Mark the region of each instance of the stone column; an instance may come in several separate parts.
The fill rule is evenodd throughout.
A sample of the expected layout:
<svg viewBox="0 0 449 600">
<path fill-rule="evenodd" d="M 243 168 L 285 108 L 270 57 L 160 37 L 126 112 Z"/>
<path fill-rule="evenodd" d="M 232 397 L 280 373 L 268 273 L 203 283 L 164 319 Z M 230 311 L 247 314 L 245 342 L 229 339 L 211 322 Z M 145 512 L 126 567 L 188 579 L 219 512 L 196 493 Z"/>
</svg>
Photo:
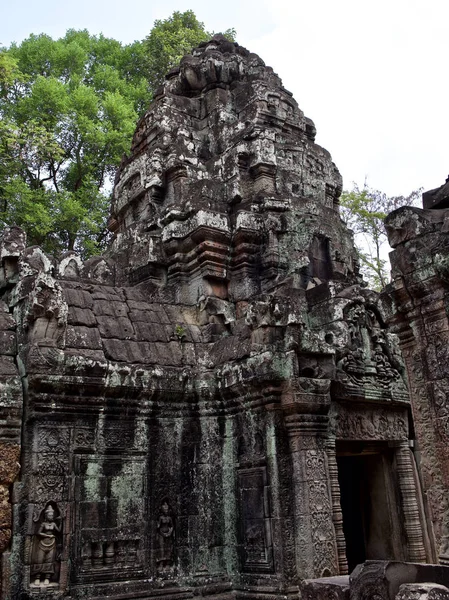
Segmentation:
<svg viewBox="0 0 449 600">
<path fill-rule="evenodd" d="M 294 511 L 296 559 L 298 576 L 307 578 L 329 576 L 338 574 L 337 550 L 332 515 L 330 484 L 327 469 L 326 452 L 324 446 L 324 434 L 327 428 L 327 416 L 295 414 L 286 417 L 286 422 L 292 459 L 293 477 Z"/>
<path fill-rule="evenodd" d="M 348 566 L 346 554 L 346 545 L 343 527 L 343 518 L 340 500 L 340 487 L 338 479 L 338 469 L 336 457 L 335 438 L 333 437 L 327 439 L 325 446 L 327 454 L 329 476 L 332 505 L 332 518 L 334 526 L 338 559 L 339 574 L 344 575 L 348 573 Z"/>
<path fill-rule="evenodd" d="M 408 560 L 412 562 L 426 562 L 426 554 L 419 508 L 417 497 L 417 490 L 414 471 L 413 458 L 408 441 L 401 442 L 396 451 L 396 457 L 398 477 L 402 500 L 402 506 L 404 517 L 404 523 L 408 544 Z"/>
</svg>

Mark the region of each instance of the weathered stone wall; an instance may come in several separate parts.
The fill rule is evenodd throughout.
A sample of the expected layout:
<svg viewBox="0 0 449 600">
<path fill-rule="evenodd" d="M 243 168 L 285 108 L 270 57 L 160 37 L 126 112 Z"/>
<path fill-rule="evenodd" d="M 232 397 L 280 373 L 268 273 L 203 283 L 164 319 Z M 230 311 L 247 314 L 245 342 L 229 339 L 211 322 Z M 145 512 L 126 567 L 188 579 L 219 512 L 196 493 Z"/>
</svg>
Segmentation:
<svg viewBox="0 0 449 600">
<path fill-rule="evenodd" d="M 424 195 L 424 200 L 433 207 L 422 209 L 407 207 L 399 209 L 388 216 L 386 223 L 390 243 L 394 250 L 391 255 L 393 281 L 385 296 L 390 304 L 391 320 L 398 335 L 408 374 L 422 479 L 428 518 L 431 523 L 440 562 L 446 563 L 449 559 L 449 442 L 447 425 L 449 413 L 448 406 L 449 378 L 448 263 L 449 259 L 448 210 L 442 207 L 447 196 L 447 185 Z M 435 205 L 432 201 L 436 195 L 443 198 Z"/>
<path fill-rule="evenodd" d="M 23 400 L 22 386 L 17 363 L 16 323 L 7 306 L 4 302 L 0 302 L 0 562 L 0 593 L 2 598 L 8 594 L 9 584 L 11 577 L 10 553 L 9 551 L 13 526 L 13 508 L 12 487 L 18 476 L 20 469 L 21 435 L 23 407 Z M 20 230 L 14 229 L 9 239 L 5 236 L 1 255 L 2 265 L 0 272 L 0 280 L 2 284 L 14 285 L 13 277 L 17 274 L 16 265 L 24 248 L 24 237 Z"/>
</svg>

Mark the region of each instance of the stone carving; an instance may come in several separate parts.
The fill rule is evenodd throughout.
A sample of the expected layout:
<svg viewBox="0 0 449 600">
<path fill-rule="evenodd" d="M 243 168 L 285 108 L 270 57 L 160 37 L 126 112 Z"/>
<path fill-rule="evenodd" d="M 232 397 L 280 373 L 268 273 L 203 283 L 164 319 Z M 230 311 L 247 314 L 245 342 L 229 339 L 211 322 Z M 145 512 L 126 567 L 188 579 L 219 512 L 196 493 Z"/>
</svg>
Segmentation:
<svg viewBox="0 0 449 600">
<path fill-rule="evenodd" d="M 416 479 L 414 461 L 412 454 L 407 442 L 402 442 L 396 453 L 396 457 L 399 479 L 399 484 L 404 502 L 404 524 L 408 540 L 408 557 L 411 562 L 425 562 L 427 558 L 423 539 L 421 518 L 417 501 L 416 486 Z"/>
<path fill-rule="evenodd" d="M 113 564 L 122 567 L 133 567 L 140 566 L 139 551 L 142 542 L 138 539 L 121 539 L 119 540 L 105 540 L 85 542 L 83 550 L 83 567 L 91 572 L 100 569 L 103 573 L 106 568 L 113 568 Z"/>
<path fill-rule="evenodd" d="M 309 450 L 305 452 L 305 465 L 306 469 L 308 501 L 312 524 L 311 531 L 311 538 L 313 546 L 313 572 L 315 577 L 322 577 L 337 573 L 337 550 L 333 523 L 329 482 L 327 477 L 324 450 Z"/>
<path fill-rule="evenodd" d="M 56 572 L 56 566 L 60 549 L 60 543 L 62 532 L 61 517 L 56 505 L 52 502 L 49 502 L 41 513 L 38 520 L 38 527 L 33 539 L 33 548 L 31 556 L 32 574 L 35 586 L 47 586 L 55 580 Z"/>
<path fill-rule="evenodd" d="M 338 439 L 368 440 L 408 440 L 408 426 L 407 415 L 405 411 L 395 411 L 383 408 L 372 410 L 363 407 L 358 407 L 354 410 L 344 405 L 340 404 L 332 407 L 330 428 Z"/>
<path fill-rule="evenodd" d="M 441 510 L 441 528 L 439 533 L 440 545 L 439 551 L 440 561 L 444 564 L 449 564 L 449 498 L 444 495 L 440 500 L 438 508 Z"/>
<path fill-rule="evenodd" d="M 33 480 L 32 493 L 31 497 L 35 504 L 37 511 L 40 511 L 49 496 L 59 503 L 63 500 L 64 482 L 68 472 L 69 454 L 69 443 L 70 429 L 63 427 L 58 428 L 54 426 L 44 426 L 37 429 L 34 443 L 36 451 L 32 454 L 33 472 Z"/>
<path fill-rule="evenodd" d="M 360 301 L 355 303 L 350 302 L 343 311 L 343 317 L 346 330 L 346 339 L 342 338 L 343 344 L 337 348 L 337 375 L 342 383 L 348 388 L 349 394 L 353 394 L 362 389 L 364 396 L 381 397 L 388 393 L 400 398 L 407 398 L 407 392 L 403 376 L 404 368 L 396 347 L 394 340 L 380 323 L 378 314 L 367 304 Z"/>
<path fill-rule="evenodd" d="M 336 458 L 335 438 L 329 438 L 326 443 L 326 449 L 327 453 L 331 495 L 332 509 L 332 518 L 335 530 L 335 536 L 337 549 L 338 563 L 338 571 L 340 575 L 344 575 L 348 573 L 348 564 L 346 556 L 346 545 L 343 528 L 343 518 L 340 501 L 340 488 L 338 480 L 338 468 Z"/>
<path fill-rule="evenodd" d="M 82 268 L 82 262 L 79 256 L 73 251 L 64 253 L 59 262 L 58 267 L 59 274 L 62 278 L 69 279 L 75 279 L 79 278 Z"/>
<path fill-rule="evenodd" d="M 156 561 L 159 573 L 169 571 L 173 568 L 175 559 L 175 525 L 174 516 L 167 499 L 164 499 L 161 504 L 156 527 L 157 535 L 157 540 Z"/>
<path fill-rule="evenodd" d="M 388 579 L 386 574 L 388 563 L 383 563 L 380 561 L 372 561 L 357 566 L 350 576 L 350 585 L 351 595 L 358 600 L 390 600 L 390 596 L 388 592 Z"/>
<path fill-rule="evenodd" d="M 92 448 L 95 443 L 95 431 L 85 428 L 77 427 L 75 433 L 75 446 L 82 448 Z"/>
<path fill-rule="evenodd" d="M 129 448 L 133 446 L 133 430 L 129 428 L 124 428 L 120 426 L 109 426 L 105 428 L 104 435 L 104 445 L 109 448 Z"/>
<path fill-rule="evenodd" d="M 57 345 L 62 341 L 65 329 L 67 318 L 67 306 L 64 301 L 61 289 L 58 282 L 49 275 L 41 273 L 38 273 L 30 299 L 31 300 L 27 316 L 27 320 L 33 328 L 33 336 L 35 340 L 40 339 L 42 344 L 43 340 L 48 340 L 48 345 Z"/>
<path fill-rule="evenodd" d="M 102 257 L 93 257 L 84 263 L 83 268 L 83 275 L 89 279 L 108 285 L 112 284 L 114 280 L 114 265 L 109 261 Z"/>
<path fill-rule="evenodd" d="M 243 569 L 248 572 L 261 572 L 266 571 L 270 572 L 273 568 L 273 557 L 271 525 L 270 518 L 266 467 L 249 469 L 240 469 L 238 475 L 241 517 L 241 559 Z"/>
</svg>

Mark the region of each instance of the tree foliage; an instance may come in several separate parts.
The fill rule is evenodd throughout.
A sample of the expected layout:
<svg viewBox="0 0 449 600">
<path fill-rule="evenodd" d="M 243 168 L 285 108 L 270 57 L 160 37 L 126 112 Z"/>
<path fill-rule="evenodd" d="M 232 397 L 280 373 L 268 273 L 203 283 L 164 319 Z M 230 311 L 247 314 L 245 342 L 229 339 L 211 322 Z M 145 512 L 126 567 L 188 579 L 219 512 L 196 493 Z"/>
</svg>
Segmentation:
<svg viewBox="0 0 449 600">
<path fill-rule="evenodd" d="M 17 224 L 26 230 L 29 244 L 39 244 L 52 254 L 74 249 L 87 256 L 101 250 L 107 237 L 106 223 L 114 173 L 124 153 L 128 152 L 138 117 L 144 113 L 150 103 L 153 91 L 169 68 L 196 44 L 210 36 L 191 10 L 184 13 L 175 12 L 168 20 L 157 22 L 146 40 L 124 45 L 116 40 L 84 31 L 69 30 L 63 38 L 55 40 L 44 34 L 31 36 L 20 44 L 0 49 L 0 221 L 4 224 Z"/>
<path fill-rule="evenodd" d="M 18 46 L 14 44 L 0 53 L 0 118 L 0 217 L 4 223 L 20 225 L 27 231 L 29 242 L 39 244 L 52 253 L 73 248 L 87 254 L 100 247 L 105 235 L 105 223 L 108 202 L 107 185 L 123 153 L 128 150 L 138 114 L 151 98 L 143 72 L 145 54 L 141 44 L 124 45 L 103 36 L 92 36 L 86 31 L 69 30 L 63 39 L 55 40 L 46 35 L 32 35 Z"/>
<path fill-rule="evenodd" d="M 386 256 L 387 237 L 384 225 L 386 215 L 401 206 L 418 204 L 421 198 L 421 190 L 412 191 L 408 196 L 394 196 L 390 197 L 378 190 L 371 188 L 366 185 L 361 189 L 355 183 L 351 191 L 344 191 L 340 200 L 341 216 L 348 226 L 354 231 L 357 250 L 361 266 L 361 271 L 371 288 L 379 290 L 386 286 L 389 281 Z"/>
</svg>

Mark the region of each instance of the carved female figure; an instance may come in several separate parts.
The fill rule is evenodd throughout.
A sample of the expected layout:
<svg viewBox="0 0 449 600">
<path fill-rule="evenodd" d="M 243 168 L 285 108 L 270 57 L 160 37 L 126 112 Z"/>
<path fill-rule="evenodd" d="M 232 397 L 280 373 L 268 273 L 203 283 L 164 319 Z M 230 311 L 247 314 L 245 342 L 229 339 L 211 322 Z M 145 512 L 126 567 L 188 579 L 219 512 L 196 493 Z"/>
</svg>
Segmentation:
<svg viewBox="0 0 449 600">
<path fill-rule="evenodd" d="M 174 559 L 174 522 L 168 502 L 164 500 L 161 505 L 160 512 L 157 524 L 158 548 L 157 561 L 158 567 L 164 569 L 173 565 Z"/>
<path fill-rule="evenodd" d="M 55 510 L 50 502 L 45 508 L 43 521 L 34 537 L 34 545 L 32 559 L 32 571 L 35 578 L 34 585 L 41 585 L 41 575 L 45 575 L 43 585 L 49 585 L 51 576 L 55 573 L 55 567 L 57 543 L 57 536 L 61 531 L 61 526 L 56 523 L 55 518 Z"/>
</svg>

